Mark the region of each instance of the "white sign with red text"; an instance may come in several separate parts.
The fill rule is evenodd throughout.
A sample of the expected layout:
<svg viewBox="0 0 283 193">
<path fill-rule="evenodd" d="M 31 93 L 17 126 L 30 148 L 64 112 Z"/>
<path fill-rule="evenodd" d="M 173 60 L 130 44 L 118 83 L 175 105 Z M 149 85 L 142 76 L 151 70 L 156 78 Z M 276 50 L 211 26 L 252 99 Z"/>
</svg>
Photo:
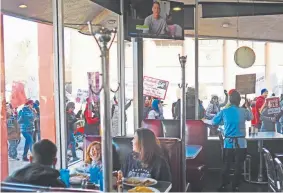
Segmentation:
<svg viewBox="0 0 283 193">
<path fill-rule="evenodd" d="M 268 109 L 268 113 L 269 115 L 273 114 L 277 114 L 280 113 L 281 109 L 280 108 L 280 101 L 279 97 L 273 97 L 271 98 L 267 98 L 266 101 Z"/>
<path fill-rule="evenodd" d="M 165 99 L 167 91 L 169 85 L 169 81 L 167 81 L 150 77 L 144 76 L 143 81 L 143 95 L 148 96 L 149 96 L 163 100 Z"/>
</svg>

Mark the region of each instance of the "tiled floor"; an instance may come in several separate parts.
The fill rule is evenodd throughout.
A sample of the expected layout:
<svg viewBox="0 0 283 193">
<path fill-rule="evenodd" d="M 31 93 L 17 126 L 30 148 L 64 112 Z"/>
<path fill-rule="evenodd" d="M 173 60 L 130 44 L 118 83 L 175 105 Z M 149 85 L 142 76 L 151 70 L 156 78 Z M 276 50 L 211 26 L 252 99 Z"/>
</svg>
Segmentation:
<svg viewBox="0 0 283 193">
<path fill-rule="evenodd" d="M 221 183 L 221 172 L 219 171 L 207 171 L 205 175 L 204 181 L 204 185 L 203 192 L 216 192 Z M 240 187 L 240 192 L 267 192 L 267 185 L 250 184 L 245 182 L 243 182 Z"/>
</svg>

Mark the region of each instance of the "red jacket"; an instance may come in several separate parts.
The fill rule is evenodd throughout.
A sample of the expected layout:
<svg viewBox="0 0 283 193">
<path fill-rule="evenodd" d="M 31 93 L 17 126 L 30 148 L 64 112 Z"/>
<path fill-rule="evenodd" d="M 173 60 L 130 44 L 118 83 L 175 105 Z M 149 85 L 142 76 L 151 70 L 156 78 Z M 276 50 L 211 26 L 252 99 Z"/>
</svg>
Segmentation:
<svg viewBox="0 0 283 193">
<path fill-rule="evenodd" d="M 260 111 L 265 102 L 265 97 L 261 96 L 257 97 L 257 98 L 255 106 L 255 109 L 253 113 L 254 113 L 254 117 L 255 121 L 254 119 L 254 124 L 257 125 L 261 123 L 260 116 Z"/>
<path fill-rule="evenodd" d="M 97 117 L 92 117 L 92 113 L 89 109 L 88 107 L 89 103 L 88 105 L 87 103 L 86 108 L 84 112 L 84 116 L 87 123 L 88 124 L 95 124 L 99 123 L 99 118 Z"/>
</svg>

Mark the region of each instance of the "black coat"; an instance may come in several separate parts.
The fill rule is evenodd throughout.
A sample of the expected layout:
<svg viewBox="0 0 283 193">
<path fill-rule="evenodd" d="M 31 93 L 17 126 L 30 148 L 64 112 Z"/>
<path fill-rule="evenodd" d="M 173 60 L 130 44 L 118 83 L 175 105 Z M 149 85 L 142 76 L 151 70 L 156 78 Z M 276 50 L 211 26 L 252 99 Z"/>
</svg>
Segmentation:
<svg viewBox="0 0 283 193">
<path fill-rule="evenodd" d="M 39 164 L 31 163 L 23 168 L 18 170 L 15 172 L 5 180 L 5 182 L 20 183 L 42 186 L 59 187 L 66 187 L 64 183 L 60 180 L 58 179 L 60 175 L 58 171 L 48 166 L 43 165 Z"/>
</svg>

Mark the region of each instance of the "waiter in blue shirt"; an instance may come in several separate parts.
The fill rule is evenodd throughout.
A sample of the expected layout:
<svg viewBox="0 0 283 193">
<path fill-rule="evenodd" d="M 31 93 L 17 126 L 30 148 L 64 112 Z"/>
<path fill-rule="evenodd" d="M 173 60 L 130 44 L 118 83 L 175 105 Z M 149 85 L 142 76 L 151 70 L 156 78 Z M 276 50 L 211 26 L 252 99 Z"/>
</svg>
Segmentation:
<svg viewBox="0 0 283 193">
<path fill-rule="evenodd" d="M 218 191 L 222 191 L 227 192 L 227 185 L 230 183 L 229 176 L 230 167 L 233 162 L 235 163 L 235 169 L 234 178 L 232 182 L 232 191 L 239 191 L 239 187 L 241 179 L 241 171 L 243 167 L 244 161 L 246 157 L 247 147 L 247 142 L 245 138 L 246 132 L 245 122 L 254 119 L 251 110 L 250 105 L 247 100 L 244 108 L 239 107 L 241 99 L 239 92 L 234 90 L 230 93 L 229 91 L 229 97 L 230 105 L 226 108 L 221 111 L 214 117 L 212 121 L 212 125 L 217 125 L 224 124 L 224 132 L 223 130 L 224 138 L 224 146 L 223 153 L 224 163 L 222 177 L 222 184 Z"/>
</svg>

